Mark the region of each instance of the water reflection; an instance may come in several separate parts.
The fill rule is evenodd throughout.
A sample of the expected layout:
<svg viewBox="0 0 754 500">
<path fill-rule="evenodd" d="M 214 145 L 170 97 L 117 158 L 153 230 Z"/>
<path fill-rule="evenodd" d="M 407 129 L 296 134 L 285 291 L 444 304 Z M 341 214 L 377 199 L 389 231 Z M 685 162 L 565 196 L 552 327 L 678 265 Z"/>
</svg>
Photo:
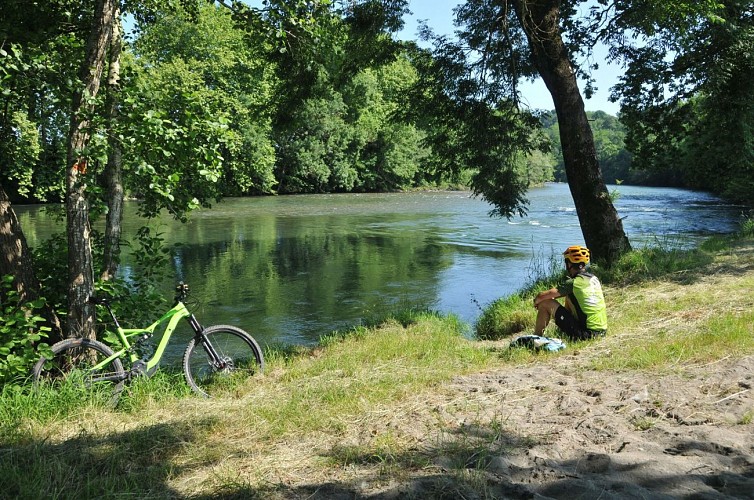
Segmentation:
<svg viewBox="0 0 754 500">
<path fill-rule="evenodd" d="M 255 330 L 272 333 L 265 336 L 270 340 L 283 333 L 285 343 L 311 343 L 319 335 L 335 328 L 348 328 L 354 324 L 354 319 L 384 311 L 402 301 L 424 307 L 432 306 L 437 296 L 441 271 L 452 264 L 452 257 L 435 236 L 418 233 L 407 233 L 399 237 L 335 230 L 329 220 L 267 218 L 255 224 L 257 237 L 250 237 L 242 218 L 222 225 L 230 240 L 183 244 L 175 250 L 175 275 L 192 282 L 208 313 L 220 310 L 240 326 L 253 325 Z M 211 228 L 198 232 L 206 236 Z M 243 239 L 237 236 L 244 231 Z"/>
</svg>

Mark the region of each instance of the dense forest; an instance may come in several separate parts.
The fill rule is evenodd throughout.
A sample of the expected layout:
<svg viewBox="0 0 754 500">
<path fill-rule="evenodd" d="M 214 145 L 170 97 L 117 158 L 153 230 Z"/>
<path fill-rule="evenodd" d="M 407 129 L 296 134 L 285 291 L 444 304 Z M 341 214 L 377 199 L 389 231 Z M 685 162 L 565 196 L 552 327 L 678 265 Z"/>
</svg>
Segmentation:
<svg viewBox="0 0 754 500">
<path fill-rule="evenodd" d="M 456 36 L 437 35 L 424 25 L 418 42 L 397 39 L 410 5 L 408 0 L 268 0 L 261 2 L 226 0 L 5 0 L 0 19 L 0 275 L 12 276 L 0 290 L 0 299 L 34 303 L 40 297 L 40 281 L 56 275 L 61 298 L 42 307 L 42 317 L 56 335 L 93 335 L 93 306 L 86 301 L 96 288 L 117 279 L 124 198 L 139 199 L 140 215 L 148 218 L 164 210 L 183 220 L 192 209 L 226 196 L 384 191 L 455 186 L 469 189 L 493 204 L 493 215 L 511 217 L 527 213 L 527 188 L 551 180 L 568 181 L 585 241 L 597 258 L 610 262 L 631 247 L 605 188 L 605 182 L 684 186 L 707 190 L 737 202 L 749 203 L 754 189 L 754 29 L 754 2 L 738 0 L 676 0 L 665 2 L 582 0 L 467 0 L 454 9 Z M 27 247 L 12 203 L 57 202 L 65 208 L 66 236 L 35 258 Z M 622 106 L 619 116 L 584 112 L 582 93 L 588 98 L 595 84 L 590 72 L 598 66 L 593 50 L 598 43 L 608 47 L 610 60 L 626 69 L 611 95 Z M 533 110 L 521 103 L 520 82 L 541 77 L 553 98 L 554 110 Z M 105 218 L 105 234 L 92 235 L 90 221 Z M 55 264 L 45 261 L 51 253 L 60 257 Z M 155 242 L 141 233 L 147 249 Z M 48 299 L 52 284 L 44 281 Z M 65 308 L 64 324 L 57 315 Z"/>
</svg>

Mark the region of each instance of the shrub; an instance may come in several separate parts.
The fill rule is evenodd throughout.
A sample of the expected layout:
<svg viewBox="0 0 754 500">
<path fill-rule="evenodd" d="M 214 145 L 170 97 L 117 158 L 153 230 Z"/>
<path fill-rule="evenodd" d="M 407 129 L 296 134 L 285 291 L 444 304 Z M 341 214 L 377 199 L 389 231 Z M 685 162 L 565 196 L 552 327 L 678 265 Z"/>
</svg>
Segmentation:
<svg viewBox="0 0 754 500">
<path fill-rule="evenodd" d="M 13 276 L 3 276 L 0 282 L 0 336 L 0 384 L 10 383 L 27 377 L 32 366 L 36 361 L 48 348 L 47 344 L 41 343 L 42 339 L 47 337 L 48 328 L 39 325 L 45 320 L 34 312 L 44 306 L 44 299 L 22 303 L 18 292 L 13 288 Z"/>
<path fill-rule="evenodd" d="M 536 314 L 528 295 L 517 294 L 499 299 L 488 306 L 482 313 L 476 323 L 475 328 L 477 338 L 487 340 L 495 340 L 510 336 L 514 334 L 533 329 Z"/>
<path fill-rule="evenodd" d="M 754 237 L 754 212 L 750 213 L 750 214 L 743 216 L 740 225 L 739 231 L 741 236 L 746 238 L 750 237 Z"/>
</svg>

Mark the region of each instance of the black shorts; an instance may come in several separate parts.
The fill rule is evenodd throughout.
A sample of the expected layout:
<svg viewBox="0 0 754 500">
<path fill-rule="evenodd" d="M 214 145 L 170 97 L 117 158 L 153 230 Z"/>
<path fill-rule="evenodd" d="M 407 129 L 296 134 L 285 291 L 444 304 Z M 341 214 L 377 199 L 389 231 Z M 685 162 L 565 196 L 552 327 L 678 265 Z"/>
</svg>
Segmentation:
<svg viewBox="0 0 754 500">
<path fill-rule="evenodd" d="M 581 328 L 576 318 L 574 318 L 570 311 L 561 305 L 556 311 L 555 316 L 555 323 L 565 336 L 573 340 L 587 340 L 599 336 L 604 335 L 605 331 L 595 331 Z"/>
</svg>

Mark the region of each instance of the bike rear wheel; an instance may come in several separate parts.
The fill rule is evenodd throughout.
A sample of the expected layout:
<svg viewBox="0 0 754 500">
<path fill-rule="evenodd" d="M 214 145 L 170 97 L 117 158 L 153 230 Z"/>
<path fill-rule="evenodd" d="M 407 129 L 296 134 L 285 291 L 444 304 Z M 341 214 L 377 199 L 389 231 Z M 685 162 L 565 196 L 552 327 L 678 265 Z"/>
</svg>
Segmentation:
<svg viewBox="0 0 754 500">
<path fill-rule="evenodd" d="M 80 338 L 62 340 L 54 344 L 51 349 L 53 354 L 50 358 L 42 357 L 35 365 L 32 370 L 33 381 L 36 387 L 45 386 L 58 390 L 62 390 L 66 388 L 77 389 L 84 389 L 96 398 L 107 402 L 112 405 L 116 404 L 121 393 L 127 377 L 120 358 L 114 358 L 101 366 L 96 366 L 115 354 L 113 350 L 99 341 Z"/>
<path fill-rule="evenodd" d="M 261 373 L 264 368 L 264 361 L 261 348 L 252 336 L 240 328 L 227 325 L 216 325 L 204 329 L 201 335 L 195 336 L 189 343 L 184 354 L 183 364 L 185 377 L 190 387 L 197 393 L 205 397 L 214 396 L 231 391 L 238 384 L 243 382 L 256 373 Z M 211 352 L 216 353 L 219 358 L 219 362 L 214 362 Z"/>
</svg>

